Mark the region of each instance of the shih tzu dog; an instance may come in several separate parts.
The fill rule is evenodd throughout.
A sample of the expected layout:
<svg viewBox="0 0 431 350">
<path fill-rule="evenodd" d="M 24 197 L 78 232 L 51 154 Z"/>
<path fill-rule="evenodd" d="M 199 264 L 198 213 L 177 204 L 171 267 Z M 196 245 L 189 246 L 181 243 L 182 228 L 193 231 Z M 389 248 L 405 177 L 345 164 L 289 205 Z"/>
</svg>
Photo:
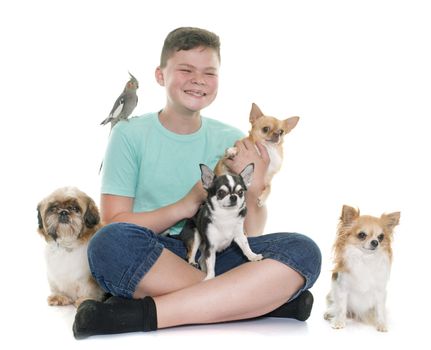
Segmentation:
<svg viewBox="0 0 431 350">
<path fill-rule="evenodd" d="M 86 299 L 102 300 L 104 293 L 92 277 L 89 268 L 87 256 L 87 248 L 89 240 L 101 226 L 98 209 L 94 201 L 85 193 L 74 187 L 64 187 L 57 190 L 42 200 L 37 206 L 38 216 L 38 231 L 45 239 L 47 243 L 45 255 L 46 259 L 48 280 L 52 294 L 48 298 L 48 305 L 66 305 L 73 304 L 77 306 Z"/>
</svg>

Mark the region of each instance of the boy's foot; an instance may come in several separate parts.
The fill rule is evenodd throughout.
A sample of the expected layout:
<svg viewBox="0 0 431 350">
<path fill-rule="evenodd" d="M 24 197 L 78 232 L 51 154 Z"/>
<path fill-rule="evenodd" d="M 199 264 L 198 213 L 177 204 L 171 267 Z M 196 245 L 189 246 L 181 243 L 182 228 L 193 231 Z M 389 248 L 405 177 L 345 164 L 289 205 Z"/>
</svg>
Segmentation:
<svg viewBox="0 0 431 350">
<path fill-rule="evenodd" d="M 86 300 L 78 307 L 73 326 L 73 331 L 75 339 L 80 339 L 95 335 L 113 334 L 131 332 L 157 330 L 157 315 L 154 300 L 150 297 L 146 297 L 138 300 L 115 297 L 111 297 L 105 303 L 93 300 Z"/>
<path fill-rule="evenodd" d="M 309 318 L 312 308 L 314 299 L 313 296 L 309 290 L 305 290 L 296 298 L 282 305 L 276 309 L 269 313 L 263 316 L 271 317 L 290 318 L 296 319 L 300 321 L 305 321 Z"/>
</svg>

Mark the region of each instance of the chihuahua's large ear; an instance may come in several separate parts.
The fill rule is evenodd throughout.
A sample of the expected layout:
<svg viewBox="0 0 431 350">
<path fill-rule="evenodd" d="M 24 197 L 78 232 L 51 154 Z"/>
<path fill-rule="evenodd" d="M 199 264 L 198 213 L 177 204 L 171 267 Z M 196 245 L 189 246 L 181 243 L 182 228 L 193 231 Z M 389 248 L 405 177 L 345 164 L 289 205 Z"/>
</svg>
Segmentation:
<svg viewBox="0 0 431 350">
<path fill-rule="evenodd" d="M 255 124 L 254 123 L 256 120 L 264 115 L 258 106 L 254 103 L 252 103 L 252 108 L 251 108 L 249 120 L 251 124 Z"/>
<path fill-rule="evenodd" d="M 207 166 L 204 164 L 200 164 L 201 174 L 201 178 L 203 185 L 204 189 L 208 189 L 212 184 L 214 180 L 215 176 L 214 172 Z"/>
<path fill-rule="evenodd" d="M 294 128 L 295 128 L 299 120 L 299 117 L 297 116 L 293 116 L 295 117 L 291 117 L 283 121 L 283 125 L 285 133 L 291 132 L 290 131 Z"/>
<path fill-rule="evenodd" d="M 342 212 L 340 219 L 340 220 L 343 224 L 344 225 L 351 225 L 353 221 L 357 219 L 359 217 L 360 213 L 359 209 L 356 209 L 352 207 L 345 205 L 343 205 Z"/>
<path fill-rule="evenodd" d="M 397 226 L 399 224 L 400 216 L 400 212 L 393 212 L 393 213 L 381 215 L 381 219 L 383 222 L 386 228 L 390 231 L 392 231 L 396 225 Z"/>
<path fill-rule="evenodd" d="M 250 163 L 244 168 L 240 174 L 247 188 L 250 186 L 252 181 L 254 169 L 254 163 Z"/>
<path fill-rule="evenodd" d="M 85 211 L 84 216 L 84 220 L 85 224 L 88 228 L 92 228 L 100 222 L 100 217 L 99 212 L 95 203 L 90 197 L 88 200 L 86 213 Z"/>
</svg>

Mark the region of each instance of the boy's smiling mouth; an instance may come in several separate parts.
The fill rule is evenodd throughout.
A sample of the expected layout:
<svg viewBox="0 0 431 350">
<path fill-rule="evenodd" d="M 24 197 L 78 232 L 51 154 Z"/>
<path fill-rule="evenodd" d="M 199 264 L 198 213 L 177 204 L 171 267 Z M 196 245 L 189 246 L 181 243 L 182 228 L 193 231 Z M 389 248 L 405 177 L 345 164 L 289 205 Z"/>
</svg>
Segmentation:
<svg viewBox="0 0 431 350">
<path fill-rule="evenodd" d="M 207 95 L 207 94 L 201 91 L 195 90 L 185 90 L 184 92 L 189 95 L 195 96 L 198 97 L 203 97 Z"/>
</svg>

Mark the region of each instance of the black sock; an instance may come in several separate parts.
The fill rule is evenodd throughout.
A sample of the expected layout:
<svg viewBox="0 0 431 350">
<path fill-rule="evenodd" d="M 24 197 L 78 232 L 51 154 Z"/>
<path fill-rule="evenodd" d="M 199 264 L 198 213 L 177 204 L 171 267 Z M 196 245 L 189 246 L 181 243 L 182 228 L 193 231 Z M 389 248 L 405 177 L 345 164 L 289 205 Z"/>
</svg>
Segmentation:
<svg viewBox="0 0 431 350">
<path fill-rule="evenodd" d="M 150 297 L 135 300 L 116 297 L 111 297 L 105 303 L 93 300 L 85 300 L 78 308 L 73 326 L 73 332 L 76 339 L 80 339 L 95 335 L 112 334 L 143 331 L 151 331 L 157 329 L 157 314 L 154 300 Z"/>
<path fill-rule="evenodd" d="M 312 308 L 314 298 L 310 291 L 306 290 L 297 297 L 297 298 L 282 305 L 276 309 L 269 313 L 263 316 L 271 317 L 290 318 L 296 319 L 300 321 L 304 321 L 308 319 L 310 315 Z"/>
</svg>

